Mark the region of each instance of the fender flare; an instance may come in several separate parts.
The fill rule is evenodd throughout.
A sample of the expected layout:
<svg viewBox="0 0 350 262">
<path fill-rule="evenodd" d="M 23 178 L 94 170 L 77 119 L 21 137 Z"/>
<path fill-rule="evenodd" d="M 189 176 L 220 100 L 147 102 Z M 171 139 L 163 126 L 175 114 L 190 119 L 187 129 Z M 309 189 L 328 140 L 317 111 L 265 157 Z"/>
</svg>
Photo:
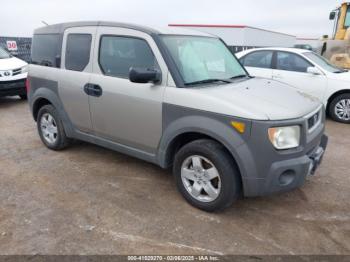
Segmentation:
<svg viewBox="0 0 350 262">
<path fill-rule="evenodd" d="M 57 93 L 47 88 L 41 87 L 37 89 L 36 89 L 34 94 L 33 95 L 30 100 L 30 104 L 31 110 L 34 118 L 35 120 L 34 111 L 35 106 L 40 100 L 41 99 L 45 99 L 49 101 L 55 108 L 58 112 L 60 116 L 67 136 L 70 137 L 74 137 L 74 133 L 75 133 L 72 123 L 64 109 L 63 104 L 61 103 Z"/>
<path fill-rule="evenodd" d="M 204 116 L 193 115 L 183 117 L 176 120 L 167 126 L 164 131 L 158 148 L 157 160 L 159 165 L 165 169 L 168 165 L 168 161 L 167 157 L 169 153 L 172 144 L 178 136 L 187 133 L 199 133 L 210 137 L 221 143 L 231 154 L 241 174 L 242 178 L 256 173 L 255 163 L 254 162 L 253 157 L 246 143 L 241 135 L 228 125 L 220 121 Z M 246 132 L 250 134 L 250 126 L 247 126 Z"/>
</svg>

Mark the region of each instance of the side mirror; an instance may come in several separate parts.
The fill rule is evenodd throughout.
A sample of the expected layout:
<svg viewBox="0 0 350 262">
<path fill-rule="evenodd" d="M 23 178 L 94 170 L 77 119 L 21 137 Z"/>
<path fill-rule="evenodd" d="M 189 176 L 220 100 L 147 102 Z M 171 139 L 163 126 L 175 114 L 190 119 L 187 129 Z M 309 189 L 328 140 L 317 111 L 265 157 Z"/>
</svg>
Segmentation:
<svg viewBox="0 0 350 262">
<path fill-rule="evenodd" d="M 131 67 L 129 71 L 129 80 L 134 83 L 148 83 L 150 82 L 155 83 L 159 83 L 161 80 L 161 73 L 157 70 L 153 69 L 141 68 L 135 68 Z"/>
<path fill-rule="evenodd" d="M 332 11 L 329 16 L 329 20 L 334 20 L 336 15 L 336 12 L 334 11 Z"/>
<path fill-rule="evenodd" d="M 307 73 L 314 75 L 320 75 L 323 73 L 316 67 L 308 67 L 307 69 Z"/>
</svg>

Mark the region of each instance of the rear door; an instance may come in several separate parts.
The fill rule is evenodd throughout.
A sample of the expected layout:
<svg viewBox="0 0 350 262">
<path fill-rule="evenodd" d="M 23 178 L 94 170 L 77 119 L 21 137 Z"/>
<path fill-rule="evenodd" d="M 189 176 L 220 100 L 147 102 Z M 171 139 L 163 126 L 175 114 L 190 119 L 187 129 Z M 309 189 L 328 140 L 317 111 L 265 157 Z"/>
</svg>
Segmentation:
<svg viewBox="0 0 350 262">
<path fill-rule="evenodd" d="M 314 96 L 321 100 L 323 99 L 324 92 L 327 86 L 327 80 L 326 76 L 322 74 L 318 75 L 307 73 L 307 68 L 315 66 L 298 54 L 290 52 L 280 51 L 276 51 L 274 62 L 273 79 L 286 83 L 301 90 L 306 93 Z"/>
<path fill-rule="evenodd" d="M 267 50 L 263 50 L 259 51 L 254 51 L 241 58 L 240 60 L 249 73 L 250 75 L 260 77 L 268 78 L 272 78 L 272 63 L 273 51 Z"/>
<path fill-rule="evenodd" d="M 96 29 L 96 27 L 76 27 L 67 29 L 64 33 L 63 40 L 62 54 L 61 67 L 59 81 L 59 93 L 61 100 L 68 115 L 73 124 L 78 130 L 89 133 L 92 132 L 92 125 L 89 107 L 89 97 L 84 90 L 85 85 L 89 82 L 92 70 L 92 62 L 94 46 L 94 40 Z"/>
</svg>

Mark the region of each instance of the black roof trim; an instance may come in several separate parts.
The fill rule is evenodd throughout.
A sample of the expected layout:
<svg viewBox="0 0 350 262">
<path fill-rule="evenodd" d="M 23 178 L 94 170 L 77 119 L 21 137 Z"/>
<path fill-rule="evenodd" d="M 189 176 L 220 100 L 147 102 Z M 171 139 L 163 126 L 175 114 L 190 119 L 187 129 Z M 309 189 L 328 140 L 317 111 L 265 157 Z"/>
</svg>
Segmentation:
<svg viewBox="0 0 350 262">
<path fill-rule="evenodd" d="M 118 27 L 136 30 L 141 31 L 148 34 L 159 34 L 159 32 L 158 31 L 148 27 L 134 24 L 122 23 L 117 22 L 99 21 L 83 21 L 81 22 L 73 22 L 63 23 L 51 25 L 44 27 L 39 28 L 34 31 L 34 34 L 62 34 L 66 29 L 75 27 L 94 26 L 103 26 Z"/>
</svg>

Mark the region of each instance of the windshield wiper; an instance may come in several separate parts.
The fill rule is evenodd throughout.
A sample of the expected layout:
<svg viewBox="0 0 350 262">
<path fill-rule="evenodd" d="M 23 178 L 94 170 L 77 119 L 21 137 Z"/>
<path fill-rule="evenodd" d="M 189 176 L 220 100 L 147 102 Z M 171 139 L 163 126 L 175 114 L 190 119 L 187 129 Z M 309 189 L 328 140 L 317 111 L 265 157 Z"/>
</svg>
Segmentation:
<svg viewBox="0 0 350 262">
<path fill-rule="evenodd" d="M 235 79 L 239 78 L 248 77 L 248 75 L 244 74 L 239 74 L 241 75 L 234 76 L 229 79 Z"/>
<path fill-rule="evenodd" d="M 206 84 L 218 82 L 231 83 L 232 83 L 231 81 L 223 79 L 207 79 L 203 80 L 196 81 L 185 83 L 185 85 L 191 85 Z"/>
</svg>

